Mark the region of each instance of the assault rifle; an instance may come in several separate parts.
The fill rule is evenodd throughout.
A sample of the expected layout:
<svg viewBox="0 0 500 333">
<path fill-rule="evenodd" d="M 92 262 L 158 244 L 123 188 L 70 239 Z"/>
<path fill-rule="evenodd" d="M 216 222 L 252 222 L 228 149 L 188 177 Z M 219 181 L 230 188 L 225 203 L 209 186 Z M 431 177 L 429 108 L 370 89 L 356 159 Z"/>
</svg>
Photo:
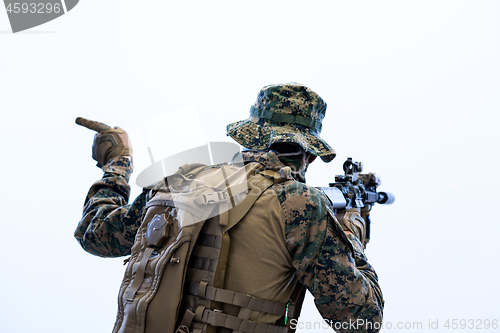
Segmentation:
<svg viewBox="0 0 500 333">
<path fill-rule="evenodd" d="M 372 173 L 361 174 L 363 167 L 362 162 L 354 162 L 350 156 L 343 164 L 344 175 L 335 175 L 335 183 L 329 183 L 329 187 L 320 187 L 330 200 L 334 209 L 345 209 L 356 208 L 360 209 L 368 205 L 370 210 L 375 203 L 384 204 L 392 204 L 395 199 L 394 195 L 388 192 L 377 192 L 377 187 L 381 184 L 380 179 L 376 174 Z M 370 220 L 368 216 L 366 223 L 367 238 L 370 239 Z"/>
</svg>

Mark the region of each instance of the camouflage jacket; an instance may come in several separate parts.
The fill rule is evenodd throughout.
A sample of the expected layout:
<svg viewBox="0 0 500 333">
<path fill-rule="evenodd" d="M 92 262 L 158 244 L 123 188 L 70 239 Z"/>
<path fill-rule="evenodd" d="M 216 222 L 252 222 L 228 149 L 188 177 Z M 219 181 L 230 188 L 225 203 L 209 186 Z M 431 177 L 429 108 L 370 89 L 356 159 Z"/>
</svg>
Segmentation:
<svg viewBox="0 0 500 333">
<path fill-rule="evenodd" d="M 298 278 L 314 296 L 316 305 L 326 323 L 339 332 L 377 332 L 380 327 L 384 302 L 377 275 L 364 254 L 362 245 L 352 234 L 346 236 L 334 215 L 330 203 L 324 194 L 315 188 L 296 181 L 290 180 L 272 186 L 268 191 L 275 191 L 283 210 L 283 217 L 286 245 L 290 253 Z M 86 198 L 82 218 L 75 232 L 75 236 L 81 245 L 87 252 L 104 257 L 115 257 L 128 255 L 133 244 L 136 232 L 141 223 L 142 210 L 149 198 L 147 189 L 143 191 L 132 203 L 128 204 L 130 189 L 128 182 L 132 169 L 130 158 L 118 157 L 103 167 L 104 177 L 92 185 Z M 249 151 L 243 152 L 241 156 L 245 162 L 260 162 L 263 168 L 278 170 L 284 166 L 273 152 L 261 152 Z"/>
</svg>

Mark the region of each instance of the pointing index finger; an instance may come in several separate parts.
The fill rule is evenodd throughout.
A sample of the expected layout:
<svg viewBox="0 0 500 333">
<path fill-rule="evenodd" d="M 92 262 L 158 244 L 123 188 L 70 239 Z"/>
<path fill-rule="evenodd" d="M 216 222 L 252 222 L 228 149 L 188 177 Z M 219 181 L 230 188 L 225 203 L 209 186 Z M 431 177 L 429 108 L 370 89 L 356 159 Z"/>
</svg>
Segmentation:
<svg viewBox="0 0 500 333">
<path fill-rule="evenodd" d="M 111 127 L 103 123 L 86 119 L 81 117 L 79 117 L 75 119 L 76 124 L 77 124 L 85 127 L 92 130 L 96 131 L 100 133 L 105 131 L 111 129 Z"/>
</svg>

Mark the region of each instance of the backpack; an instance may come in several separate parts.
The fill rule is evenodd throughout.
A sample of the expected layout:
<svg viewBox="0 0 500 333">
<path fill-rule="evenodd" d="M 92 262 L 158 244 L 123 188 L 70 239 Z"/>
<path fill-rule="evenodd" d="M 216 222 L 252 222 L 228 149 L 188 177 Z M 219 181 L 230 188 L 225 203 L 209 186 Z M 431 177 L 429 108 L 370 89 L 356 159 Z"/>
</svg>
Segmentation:
<svg viewBox="0 0 500 333">
<path fill-rule="evenodd" d="M 143 212 L 142 223 L 138 230 L 118 296 L 118 311 L 113 333 L 164 333 L 241 332 L 245 333 L 262 332 L 286 333 L 294 331 L 290 326 L 290 318 L 297 318 L 306 289 L 298 282 L 289 302 L 285 304 L 271 301 L 223 289 L 226 265 L 229 251 L 229 230 L 241 220 L 264 191 L 274 184 L 290 179 L 290 168 L 286 167 L 277 172 L 271 170 L 257 171 L 259 166 L 256 162 L 242 166 L 226 164 L 210 167 L 198 164 L 181 166 L 175 174 L 166 178 L 151 190 L 151 198 L 147 203 Z M 248 320 L 251 310 L 281 316 L 278 326 Z M 240 307 L 238 316 L 225 315 L 220 309 L 222 304 L 230 304 Z"/>
</svg>

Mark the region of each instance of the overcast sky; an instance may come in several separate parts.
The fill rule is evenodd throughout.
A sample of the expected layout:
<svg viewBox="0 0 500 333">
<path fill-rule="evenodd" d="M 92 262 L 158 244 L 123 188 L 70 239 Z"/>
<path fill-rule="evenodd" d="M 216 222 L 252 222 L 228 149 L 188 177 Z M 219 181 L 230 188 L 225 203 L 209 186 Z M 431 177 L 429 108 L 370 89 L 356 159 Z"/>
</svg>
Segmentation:
<svg viewBox="0 0 500 333">
<path fill-rule="evenodd" d="M 366 170 L 378 173 L 383 181 L 380 189 L 395 193 L 397 201 L 391 206 L 376 206 L 372 212 L 372 239 L 365 252 L 379 276 L 386 302 L 384 319 L 395 331 L 397 323 L 423 323 L 420 332 L 428 331 L 429 323 L 438 322 L 439 331 L 450 331 L 444 327 L 447 319 L 467 320 L 467 326 L 486 329 L 486 320 L 500 320 L 498 274 L 500 219 L 496 209 L 500 178 L 499 174 L 500 40 L 500 1 L 311 1 L 193 2 L 85 0 L 63 17 L 22 33 L 12 34 L 6 12 L 0 9 L 0 94 L 2 158 L 1 218 L 0 249 L 2 253 L 0 319 L 0 332 L 110 332 L 115 318 L 117 293 L 123 274 L 122 259 L 102 259 L 84 252 L 73 237 L 87 190 L 102 174 L 91 157 L 93 133 L 73 123 L 79 115 L 138 133 L 153 123 L 159 129 L 154 140 L 148 135 L 148 141 L 159 142 L 157 157 L 208 141 L 231 141 L 225 135 L 226 124 L 246 118 L 261 86 L 273 83 L 297 81 L 316 91 L 329 104 L 321 136 L 338 152 L 337 158 L 327 165 L 318 159 L 308 171 L 308 182 L 319 187 L 333 181 L 347 156 L 363 162 Z M 300 316 L 304 324 L 321 320 L 309 297 Z M 136 174 L 148 166 L 148 161 L 137 157 Z M 139 140 L 133 144 L 138 152 L 147 144 Z M 133 180 L 133 196 L 141 192 Z"/>
</svg>

